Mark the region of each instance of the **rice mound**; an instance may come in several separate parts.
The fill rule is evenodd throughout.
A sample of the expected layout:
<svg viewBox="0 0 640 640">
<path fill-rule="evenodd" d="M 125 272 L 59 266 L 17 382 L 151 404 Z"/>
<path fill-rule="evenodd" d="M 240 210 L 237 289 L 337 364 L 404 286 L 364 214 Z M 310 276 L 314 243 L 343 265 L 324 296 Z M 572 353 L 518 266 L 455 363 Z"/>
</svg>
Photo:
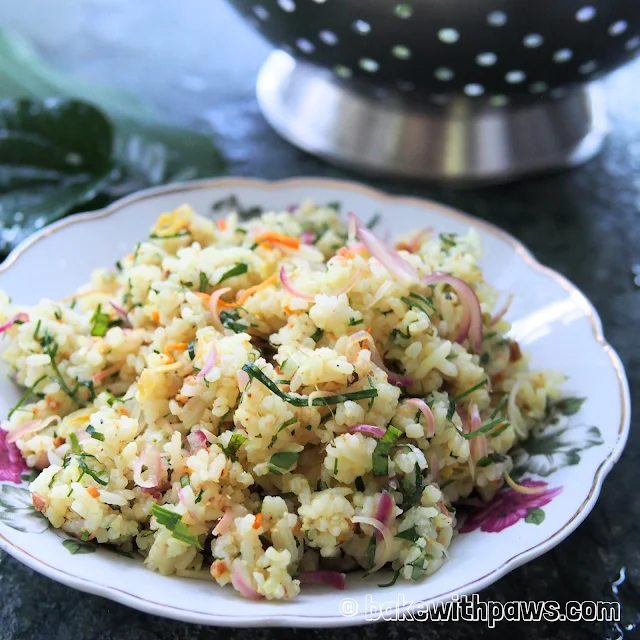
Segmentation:
<svg viewBox="0 0 640 640">
<path fill-rule="evenodd" d="M 151 234 L 113 268 L 95 270 L 88 285 L 64 301 L 43 300 L 32 308 L 13 306 L 3 293 L 0 314 L 9 324 L 3 358 L 14 370 L 16 383 L 32 391 L 2 424 L 30 466 L 41 471 L 30 487 L 34 504 L 54 526 L 74 536 L 141 553 L 148 568 L 164 574 L 197 575 L 205 566 L 219 585 L 231 584 L 245 596 L 284 599 L 295 597 L 305 579 L 315 581 L 360 567 L 371 572 L 389 566 L 402 578 L 416 580 L 435 572 L 445 561 L 456 523 L 452 503 L 474 491 L 487 501 L 500 489 L 513 463 L 507 452 L 541 422 L 562 378 L 555 373 L 530 371 L 504 320 L 492 321 L 500 294 L 485 282 L 477 263 L 481 252 L 478 234 L 410 234 L 399 239 L 399 254 L 421 277 L 436 271 L 449 273 L 472 286 L 482 310 L 482 351 L 474 354 L 468 338 L 456 343 L 464 308 L 455 289 L 446 285 L 405 284 L 351 237 L 335 208 L 306 202 L 287 212 L 269 212 L 244 222 L 235 211 L 219 221 L 196 215 L 187 205 L 160 217 Z M 469 439 L 469 416 L 476 412 L 491 429 Z M 425 415 L 407 399 L 423 398 L 434 416 L 435 428 L 431 435 Z M 352 429 L 359 424 L 386 430 L 384 439 L 370 430 Z M 228 287 L 219 306 L 211 294 Z M 289 287 L 278 276 L 284 265 Z"/>
</svg>

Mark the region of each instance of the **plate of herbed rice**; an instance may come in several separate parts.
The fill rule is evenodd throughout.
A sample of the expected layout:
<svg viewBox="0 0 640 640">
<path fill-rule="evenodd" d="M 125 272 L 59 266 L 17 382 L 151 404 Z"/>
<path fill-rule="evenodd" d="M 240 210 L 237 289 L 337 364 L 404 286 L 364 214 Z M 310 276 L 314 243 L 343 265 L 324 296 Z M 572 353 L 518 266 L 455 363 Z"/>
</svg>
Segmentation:
<svg viewBox="0 0 640 640">
<path fill-rule="evenodd" d="M 0 339 L 3 374 L 0 384 L 0 547 L 32 568 L 62 583 L 159 615 L 205 624 L 243 626 L 338 626 L 372 621 L 382 602 L 407 612 L 479 590 L 562 541 L 592 510 L 604 478 L 622 452 L 629 425 L 628 388 L 622 365 L 604 338 L 596 312 L 583 295 L 561 275 L 539 264 L 518 241 L 490 224 L 431 202 L 388 195 L 353 183 L 315 179 L 271 181 L 223 179 L 167 187 L 134 195 L 101 211 L 74 216 L 41 231 L 18 247 L 0 268 Z"/>
</svg>

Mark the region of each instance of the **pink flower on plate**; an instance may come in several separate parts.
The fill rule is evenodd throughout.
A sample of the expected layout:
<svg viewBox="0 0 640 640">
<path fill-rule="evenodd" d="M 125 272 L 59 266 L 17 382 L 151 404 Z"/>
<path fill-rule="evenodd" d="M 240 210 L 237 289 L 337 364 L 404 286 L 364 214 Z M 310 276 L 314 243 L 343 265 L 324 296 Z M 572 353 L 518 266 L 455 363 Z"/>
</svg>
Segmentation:
<svg viewBox="0 0 640 640">
<path fill-rule="evenodd" d="M 563 490 L 561 486 L 533 494 L 522 494 L 510 488 L 497 494 L 490 503 L 480 508 L 467 518 L 460 529 L 460 533 L 467 533 L 479 529 L 484 532 L 499 532 L 515 524 L 529 515 L 530 510 L 537 509 L 546 505 Z M 541 481 L 526 479 L 520 485 L 531 488 L 540 487 L 546 487 L 547 483 Z"/>
<path fill-rule="evenodd" d="M 0 428 L 0 481 L 10 481 L 21 485 L 21 474 L 28 471 L 30 471 L 16 445 L 6 441 L 7 434 L 4 430 Z"/>
</svg>

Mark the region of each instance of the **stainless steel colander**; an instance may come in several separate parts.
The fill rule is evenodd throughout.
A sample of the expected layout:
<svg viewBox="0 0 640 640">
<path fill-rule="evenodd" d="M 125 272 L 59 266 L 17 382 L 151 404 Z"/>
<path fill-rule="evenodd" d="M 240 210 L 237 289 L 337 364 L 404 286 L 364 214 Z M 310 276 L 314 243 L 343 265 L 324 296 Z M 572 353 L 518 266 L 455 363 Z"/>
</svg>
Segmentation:
<svg viewBox="0 0 640 640">
<path fill-rule="evenodd" d="M 504 180 L 534 171 L 575 164 L 592 156 L 599 147 L 605 130 L 602 103 L 592 82 L 640 52 L 640 2 L 636 0 L 416 0 L 407 3 L 390 0 L 230 0 L 279 49 L 267 60 L 258 80 L 258 96 L 265 116 L 281 134 L 303 148 L 339 163 L 376 173 L 457 181 Z"/>
</svg>

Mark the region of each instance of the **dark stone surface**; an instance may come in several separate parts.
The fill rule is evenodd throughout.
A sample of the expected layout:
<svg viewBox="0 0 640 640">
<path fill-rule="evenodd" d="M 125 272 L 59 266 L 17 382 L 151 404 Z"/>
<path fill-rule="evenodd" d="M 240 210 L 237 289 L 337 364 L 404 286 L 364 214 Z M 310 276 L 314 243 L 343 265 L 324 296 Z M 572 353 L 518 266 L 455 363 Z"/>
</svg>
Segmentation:
<svg viewBox="0 0 640 640">
<path fill-rule="evenodd" d="M 349 176 L 297 150 L 280 140 L 261 119 L 253 94 L 254 76 L 268 49 L 218 0 L 137 0 L 24 0 L 0 7 L 0 24 L 27 32 L 56 65 L 91 80 L 129 89 L 153 103 L 173 120 L 207 131 L 214 127 L 216 139 L 229 160 L 231 174 L 276 178 L 298 175 Z M 130 640 L 223 638 L 231 635 L 248 640 L 303 637 L 332 638 L 460 638 L 498 633 L 504 637 L 533 638 L 632 638 L 634 625 L 640 622 L 640 494 L 635 491 L 640 450 L 639 420 L 634 417 L 630 439 L 624 455 L 605 482 L 598 505 L 576 532 L 552 551 L 512 573 L 481 594 L 486 600 L 612 600 L 611 584 L 626 567 L 626 581 L 620 588 L 624 622 L 616 629 L 610 624 L 502 623 L 494 633 L 479 623 L 405 623 L 336 630 L 228 630 L 196 626 L 152 617 L 98 597 L 82 594 L 43 577 L 0 552 L 0 640 Z M 377 183 L 387 190 L 431 197 L 497 223 L 523 241 L 542 261 L 566 275 L 580 287 L 599 309 L 607 337 L 625 362 L 634 404 L 640 400 L 640 290 L 633 282 L 631 267 L 640 261 L 640 95 L 637 90 L 640 64 L 627 68 L 608 81 L 613 130 L 600 157 L 580 169 L 499 188 L 459 192 L 444 189 Z"/>
</svg>

